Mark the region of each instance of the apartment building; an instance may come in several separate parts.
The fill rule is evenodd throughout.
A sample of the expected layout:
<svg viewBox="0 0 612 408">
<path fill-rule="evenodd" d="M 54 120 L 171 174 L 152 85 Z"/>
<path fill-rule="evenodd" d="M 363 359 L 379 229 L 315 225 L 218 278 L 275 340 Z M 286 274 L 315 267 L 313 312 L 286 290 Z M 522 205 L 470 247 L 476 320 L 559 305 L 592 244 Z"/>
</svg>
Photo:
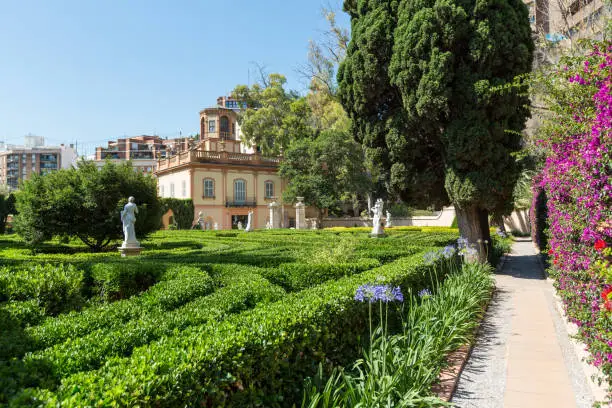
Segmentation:
<svg viewBox="0 0 612 408">
<path fill-rule="evenodd" d="M 142 136 L 129 137 L 123 138 L 108 142 L 107 147 L 97 147 L 93 160 L 96 165 L 101 168 L 108 160 L 116 164 L 130 161 L 135 170 L 152 175 L 156 170 L 157 160 L 165 157 L 169 155 L 175 155 L 192 147 L 198 141 L 192 138 L 186 137 L 170 139 L 165 139 L 158 136 L 140 135 Z"/>
<path fill-rule="evenodd" d="M 582 38 L 601 39 L 606 22 L 610 17 L 610 7 L 602 0 L 524 0 L 529 9 L 532 31 L 549 42 L 558 43 L 563 46 L 569 46 L 571 42 Z"/>
<path fill-rule="evenodd" d="M 44 138 L 30 135 L 25 137 L 25 144 L 21 146 L 13 145 L 0 145 L 0 184 L 5 184 L 10 190 L 14 190 L 18 188 L 21 181 L 29 179 L 34 174 L 43 175 L 61 168 L 68 168 L 75 164 L 77 159 L 77 153 L 72 145 L 48 146 L 44 146 Z"/>
</svg>

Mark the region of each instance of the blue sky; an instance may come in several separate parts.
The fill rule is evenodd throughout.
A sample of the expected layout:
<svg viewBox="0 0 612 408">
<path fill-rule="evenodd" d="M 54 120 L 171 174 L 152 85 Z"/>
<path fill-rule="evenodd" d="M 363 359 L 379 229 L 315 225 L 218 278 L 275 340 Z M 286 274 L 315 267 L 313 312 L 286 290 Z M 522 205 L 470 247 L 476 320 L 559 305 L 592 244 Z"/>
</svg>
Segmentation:
<svg viewBox="0 0 612 408">
<path fill-rule="evenodd" d="M 170 137 L 198 132 L 198 113 L 202 108 L 216 104 L 216 98 L 231 91 L 235 85 L 253 82 L 256 71 L 254 62 L 264 65 L 269 72 L 278 72 L 287 76 L 289 88 L 305 91 L 305 84 L 295 70 L 306 61 L 308 40 L 320 38 L 327 24 L 321 13 L 321 6 L 341 4 L 334 0 L 199 0 L 128 0 L 21 0 L 1 2 L 0 10 L 0 141 L 21 145 L 24 135 L 29 133 L 44 136 L 48 144 L 79 142 L 79 153 L 124 135 L 155 134 Z M 348 18 L 342 13 L 339 22 L 348 27 Z"/>
</svg>

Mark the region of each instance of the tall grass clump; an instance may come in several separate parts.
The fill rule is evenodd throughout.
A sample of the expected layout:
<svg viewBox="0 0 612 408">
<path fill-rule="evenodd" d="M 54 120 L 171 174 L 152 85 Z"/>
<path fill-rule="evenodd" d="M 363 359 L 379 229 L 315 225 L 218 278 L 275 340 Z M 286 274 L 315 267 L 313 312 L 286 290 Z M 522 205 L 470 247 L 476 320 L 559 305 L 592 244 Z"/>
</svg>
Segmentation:
<svg viewBox="0 0 612 408">
<path fill-rule="evenodd" d="M 445 366 L 447 354 L 472 340 L 478 322 L 491 295 L 493 287 L 492 268 L 488 265 L 477 263 L 463 263 L 442 282 L 432 275 L 432 289 L 422 289 L 418 294 L 409 293 L 405 298 L 389 288 L 384 289 L 373 285 L 366 285 L 359 288 L 355 297 L 356 301 L 366 301 L 370 310 L 378 308 L 378 326 L 370 331 L 369 345 L 364 347 L 363 356 L 350 367 L 333 369 L 331 375 L 326 376 L 321 366 L 317 376 L 306 380 L 302 408 L 361 407 L 415 407 L 439 406 L 446 404 L 431 393 L 431 387 L 437 380 L 441 369 Z M 397 334 L 390 334 L 386 323 L 388 310 L 392 302 L 401 304 L 403 325 Z M 448 248 L 445 256 L 443 251 L 438 255 L 448 257 L 449 263 L 454 261 Z M 433 255 L 426 255 L 428 263 Z"/>
</svg>

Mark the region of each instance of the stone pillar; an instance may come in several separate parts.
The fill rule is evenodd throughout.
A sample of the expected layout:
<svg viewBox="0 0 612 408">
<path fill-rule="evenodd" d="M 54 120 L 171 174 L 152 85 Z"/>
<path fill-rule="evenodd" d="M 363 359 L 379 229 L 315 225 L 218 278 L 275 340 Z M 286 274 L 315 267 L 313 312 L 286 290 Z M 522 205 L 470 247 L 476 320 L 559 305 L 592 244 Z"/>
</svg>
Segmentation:
<svg viewBox="0 0 612 408">
<path fill-rule="evenodd" d="M 281 228 L 281 216 L 280 205 L 275 201 L 274 201 L 269 204 L 270 216 L 270 224 L 271 228 L 276 229 Z"/>
<path fill-rule="evenodd" d="M 305 204 L 303 203 L 304 197 L 296 197 L 297 201 L 298 201 L 295 206 L 296 210 L 296 223 L 295 228 L 298 229 L 306 229 L 305 214 Z"/>
</svg>

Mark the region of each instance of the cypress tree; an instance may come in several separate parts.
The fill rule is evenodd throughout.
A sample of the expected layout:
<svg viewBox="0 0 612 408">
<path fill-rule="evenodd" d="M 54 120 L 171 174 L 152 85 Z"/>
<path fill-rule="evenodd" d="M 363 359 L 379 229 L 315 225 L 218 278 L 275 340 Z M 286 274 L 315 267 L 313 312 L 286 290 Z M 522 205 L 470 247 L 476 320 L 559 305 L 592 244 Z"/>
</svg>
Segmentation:
<svg viewBox="0 0 612 408">
<path fill-rule="evenodd" d="M 527 7 L 519 0 L 345 0 L 344 7 L 351 17 L 351 38 L 346 57 L 338 72 L 339 96 L 353 123 L 354 133 L 369 155 L 385 170 L 389 189 L 411 204 L 441 205 L 449 202 L 455 205 L 461 234 L 471 242 L 489 240 L 488 213 L 507 210 L 512 203 L 512 194 L 520 169 L 512 155 L 521 148 L 521 131 L 529 114 L 527 96 L 521 86 L 513 86 L 515 78 L 531 70 L 533 47 Z"/>
</svg>

